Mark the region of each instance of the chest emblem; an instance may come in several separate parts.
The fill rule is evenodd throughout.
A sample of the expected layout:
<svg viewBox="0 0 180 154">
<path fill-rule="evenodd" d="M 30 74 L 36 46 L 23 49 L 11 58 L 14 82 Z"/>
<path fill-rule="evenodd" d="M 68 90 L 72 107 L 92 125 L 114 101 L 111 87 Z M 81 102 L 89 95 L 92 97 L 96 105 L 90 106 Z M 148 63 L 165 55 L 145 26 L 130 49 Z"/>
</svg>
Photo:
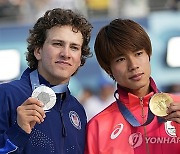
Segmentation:
<svg viewBox="0 0 180 154">
<path fill-rule="evenodd" d="M 142 143 L 143 141 L 142 134 L 139 132 L 135 133 L 134 133 L 129 136 L 129 144 L 134 148 L 139 147 Z"/>
<path fill-rule="evenodd" d="M 172 121 L 167 121 L 165 124 L 165 130 L 168 135 L 172 137 L 176 137 L 176 130 L 174 126 L 172 125 Z"/>
<path fill-rule="evenodd" d="M 116 139 L 121 133 L 123 129 L 124 125 L 121 123 L 119 124 L 117 124 L 114 129 L 112 133 L 111 134 L 110 138 L 112 139 Z"/>
<path fill-rule="evenodd" d="M 81 123 L 80 119 L 78 115 L 75 111 L 70 111 L 69 113 L 69 117 L 71 122 L 75 128 L 80 129 L 81 129 Z"/>
</svg>

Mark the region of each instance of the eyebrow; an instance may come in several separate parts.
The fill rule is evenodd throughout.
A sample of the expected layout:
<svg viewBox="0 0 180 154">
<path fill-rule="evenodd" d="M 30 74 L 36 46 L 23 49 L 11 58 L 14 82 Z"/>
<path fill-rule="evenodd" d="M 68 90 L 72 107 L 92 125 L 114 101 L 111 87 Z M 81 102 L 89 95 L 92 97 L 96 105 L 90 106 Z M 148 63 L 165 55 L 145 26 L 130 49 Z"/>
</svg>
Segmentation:
<svg viewBox="0 0 180 154">
<path fill-rule="evenodd" d="M 49 41 L 54 42 L 60 42 L 65 43 L 66 41 L 58 39 L 53 39 Z M 72 42 L 69 43 L 72 45 L 82 47 L 82 45 Z"/>
<path fill-rule="evenodd" d="M 71 43 L 71 45 L 78 46 L 79 47 L 83 47 L 80 45 L 75 43 Z"/>
</svg>

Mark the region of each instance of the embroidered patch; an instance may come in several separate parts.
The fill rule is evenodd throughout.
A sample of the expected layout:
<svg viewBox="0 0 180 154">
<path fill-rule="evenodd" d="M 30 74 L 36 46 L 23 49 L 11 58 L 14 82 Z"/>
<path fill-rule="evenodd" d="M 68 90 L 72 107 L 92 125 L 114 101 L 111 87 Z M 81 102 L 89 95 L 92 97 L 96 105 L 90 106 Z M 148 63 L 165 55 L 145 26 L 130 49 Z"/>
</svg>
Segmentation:
<svg viewBox="0 0 180 154">
<path fill-rule="evenodd" d="M 110 138 L 112 139 L 116 139 L 121 133 L 123 129 L 124 126 L 121 122 L 119 125 L 118 123 L 115 127 L 115 128 L 111 134 Z"/>
<path fill-rule="evenodd" d="M 171 124 L 173 122 L 171 121 L 167 121 L 165 124 L 165 130 L 168 135 L 172 137 L 176 137 L 176 131 L 175 127 Z"/>
<path fill-rule="evenodd" d="M 81 129 L 81 123 L 80 119 L 78 115 L 75 111 L 71 111 L 70 110 L 69 115 L 70 120 L 74 127 L 78 128 L 76 129 Z"/>
</svg>

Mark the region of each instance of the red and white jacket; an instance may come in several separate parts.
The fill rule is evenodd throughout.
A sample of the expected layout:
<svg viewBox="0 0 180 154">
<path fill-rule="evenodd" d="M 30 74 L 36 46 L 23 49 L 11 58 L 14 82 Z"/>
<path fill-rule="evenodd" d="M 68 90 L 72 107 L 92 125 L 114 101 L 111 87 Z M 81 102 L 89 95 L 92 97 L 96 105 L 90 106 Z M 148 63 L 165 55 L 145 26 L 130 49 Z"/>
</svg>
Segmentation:
<svg viewBox="0 0 180 154">
<path fill-rule="evenodd" d="M 174 126 L 174 122 L 168 121 L 164 123 L 159 123 L 156 116 L 151 123 L 146 126 L 134 127 L 129 124 L 124 118 L 120 112 L 116 101 L 110 106 L 90 120 L 87 126 L 87 138 L 86 143 L 85 154 L 176 154 L 180 153 L 180 137 L 176 137 L 176 130 Z M 119 85 L 118 87 L 119 99 L 127 107 L 140 123 L 142 123 L 147 120 L 148 106 L 149 100 L 153 94 L 158 92 L 157 88 L 153 80 L 151 78 L 151 86 L 152 92 L 142 98 L 138 98 L 138 97 L 130 93 L 125 92 Z M 174 101 L 175 102 L 180 102 L 180 97 L 170 94 Z"/>
</svg>

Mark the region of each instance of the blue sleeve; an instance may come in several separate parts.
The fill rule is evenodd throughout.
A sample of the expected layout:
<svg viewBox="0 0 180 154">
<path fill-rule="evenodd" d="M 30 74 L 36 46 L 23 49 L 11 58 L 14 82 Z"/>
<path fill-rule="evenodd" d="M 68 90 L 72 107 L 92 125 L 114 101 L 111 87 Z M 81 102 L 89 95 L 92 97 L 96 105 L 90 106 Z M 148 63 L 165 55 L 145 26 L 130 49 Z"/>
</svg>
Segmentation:
<svg viewBox="0 0 180 154">
<path fill-rule="evenodd" d="M 4 147 L 0 148 L 0 154 L 7 154 L 7 153 L 16 151 L 18 147 L 16 146 L 12 143 L 11 143 L 9 139 L 7 139 Z"/>
<path fill-rule="evenodd" d="M 16 103 L 19 98 L 16 94 L 12 94 L 10 91 L 6 86 L 0 85 L 0 154 L 6 153 L 14 151 L 22 151 L 27 142 L 29 138 L 29 134 L 28 134 L 23 130 L 19 127 L 16 121 L 17 114 L 16 113 L 17 103 Z"/>
</svg>

